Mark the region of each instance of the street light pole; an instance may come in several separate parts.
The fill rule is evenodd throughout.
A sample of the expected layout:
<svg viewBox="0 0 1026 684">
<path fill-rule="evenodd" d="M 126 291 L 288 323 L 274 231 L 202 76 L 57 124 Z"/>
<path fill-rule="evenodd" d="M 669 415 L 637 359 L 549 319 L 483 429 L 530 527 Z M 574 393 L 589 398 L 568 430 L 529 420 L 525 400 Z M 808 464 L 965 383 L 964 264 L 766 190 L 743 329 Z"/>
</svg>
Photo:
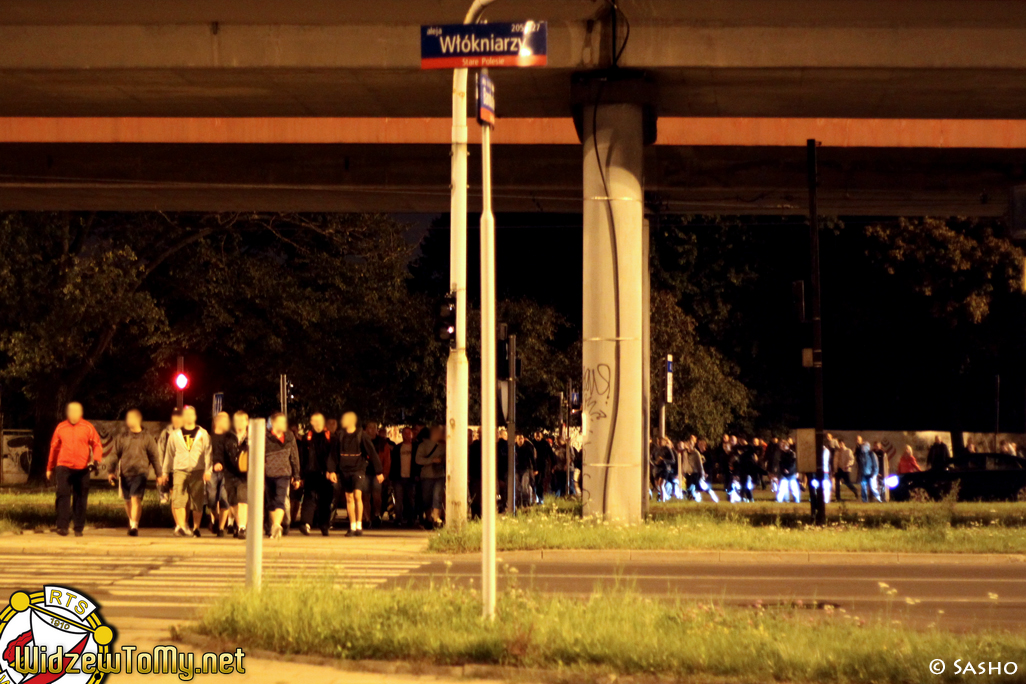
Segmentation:
<svg viewBox="0 0 1026 684">
<path fill-rule="evenodd" d="M 467 92 L 468 68 L 454 69 L 452 96 L 451 198 L 450 221 L 450 290 L 456 296 L 456 338 L 447 363 L 446 440 L 446 525 L 456 529 L 462 528 L 467 519 L 467 472 L 469 380 L 469 369 L 466 348 L 467 189 L 468 185 L 467 164 Z M 493 0 L 475 0 L 464 18 L 464 24 L 475 23 L 483 11 Z"/>
<path fill-rule="evenodd" d="M 482 586 L 483 614 L 486 619 L 494 619 L 496 598 L 496 548 L 495 529 L 497 513 L 496 494 L 496 464 L 497 460 L 496 413 L 497 362 L 495 280 L 495 236 L 491 181 L 491 125 L 482 121 L 481 129 L 482 161 L 482 211 L 480 221 L 481 346 L 481 454 L 482 458 L 481 509 L 482 531 Z M 481 69 L 482 78 L 487 78 L 487 69 Z"/>
<path fill-rule="evenodd" d="M 818 183 L 817 141 L 811 138 L 807 142 L 807 171 L 808 177 L 811 268 L 810 282 L 812 293 L 812 310 L 814 401 L 815 421 L 815 478 L 817 485 L 809 492 L 815 524 L 824 526 L 826 519 L 824 488 L 824 468 L 823 455 L 825 435 L 822 352 L 821 297 L 819 232 L 818 201 L 817 193 Z"/>
</svg>

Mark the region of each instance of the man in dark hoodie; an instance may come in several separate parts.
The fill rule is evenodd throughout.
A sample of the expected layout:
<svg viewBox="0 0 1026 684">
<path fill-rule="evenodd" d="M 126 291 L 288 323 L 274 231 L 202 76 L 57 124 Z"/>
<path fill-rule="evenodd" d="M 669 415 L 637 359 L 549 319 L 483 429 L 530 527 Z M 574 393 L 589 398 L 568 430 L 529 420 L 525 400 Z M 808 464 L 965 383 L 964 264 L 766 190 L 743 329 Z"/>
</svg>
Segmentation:
<svg viewBox="0 0 1026 684">
<path fill-rule="evenodd" d="M 161 472 L 161 464 L 156 440 L 142 428 L 142 413 L 137 409 L 132 409 L 127 412 L 125 422 L 127 430 L 115 438 L 107 466 L 108 478 L 111 485 L 116 485 L 120 479 L 120 490 L 124 500 L 129 524 L 128 536 L 138 536 L 138 529 L 142 511 L 142 501 L 146 490 L 149 468 L 153 468 L 155 475 L 159 477 Z"/>
<path fill-rule="evenodd" d="M 382 465 L 371 437 L 358 427 L 357 415 L 353 412 L 345 412 L 341 418 L 341 430 L 332 442 L 331 459 L 328 470 L 328 478 L 333 483 L 340 483 L 345 494 L 347 510 L 350 527 L 345 536 L 362 536 L 363 501 L 361 485 L 366 476 L 368 460 L 373 468 L 376 480 L 380 483 L 384 479 Z"/>
<path fill-rule="evenodd" d="M 267 433 L 265 452 L 265 496 L 266 506 L 270 519 L 270 538 L 275 539 L 281 538 L 283 531 L 282 523 L 284 519 L 288 491 L 290 486 L 297 488 L 301 485 L 299 460 L 297 443 L 294 434 L 289 430 L 287 417 L 283 413 L 277 412 L 271 415 L 268 421 L 270 428 Z"/>
<path fill-rule="evenodd" d="M 233 535 L 237 538 L 245 539 L 248 520 L 247 498 L 248 492 L 248 436 L 249 416 L 245 412 L 237 411 L 232 418 L 232 429 L 212 447 L 213 471 L 223 473 L 225 494 L 237 527 Z"/>
<path fill-rule="evenodd" d="M 333 435 L 326 429 L 325 418 L 322 413 L 315 413 L 310 418 L 310 429 L 305 435 L 303 471 L 304 493 L 302 505 L 300 532 L 305 535 L 309 535 L 312 526 L 319 527 L 323 536 L 328 536 L 330 524 L 331 507 L 334 496 L 334 485 L 329 479 L 329 462 L 331 457 L 332 441 Z"/>
</svg>

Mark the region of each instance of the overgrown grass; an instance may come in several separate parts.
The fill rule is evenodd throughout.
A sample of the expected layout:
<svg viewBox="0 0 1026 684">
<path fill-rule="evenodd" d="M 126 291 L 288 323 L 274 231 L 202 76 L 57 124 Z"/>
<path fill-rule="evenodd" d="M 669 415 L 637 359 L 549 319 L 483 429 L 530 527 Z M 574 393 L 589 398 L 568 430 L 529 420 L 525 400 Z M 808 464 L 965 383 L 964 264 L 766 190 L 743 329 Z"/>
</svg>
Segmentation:
<svg viewBox="0 0 1026 684">
<path fill-rule="evenodd" d="M 722 678 L 732 682 L 879 682 L 902 683 L 955 681 L 949 661 L 947 676 L 934 676 L 928 669 L 932 659 L 966 657 L 976 661 L 1019 662 L 1026 651 L 1026 637 L 1021 633 L 986 631 L 956 634 L 933 625 L 918 630 L 891 618 L 866 620 L 840 610 L 811 610 L 795 606 L 779 608 L 733 607 L 680 600 L 652 600 L 629 591 L 595 594 L 586 600 L 509 590 L 500 594 L 495 621 L 482 620 L 478 593 L 443 584 L 429 589 L 346 589 L 310 582 L 289 587 L 267 588 L 260 592 L 239 591 L 219 600 L 201 616 L 196 631 L 243 647 L 344 659 L 409 660 L 444 665 L 476 663 L 541 668 L 599 676 L 615 674 L 650 674 L 682 680 Z M 972 680 L 989 681 L 985 675 Z"/>
<path fill-rule="evenodd" d="M 810 526 L 807 506 L 776 504 L 653 504 L 651 519 L 641 525 L 619 526 L 580 517 L 578 511 L 564 504 L 534 507 L 513 518 L 500 517 L 495 530 L 498 550 L 589 549 L 884 552 L 959 553 L 1026 553 L 1026 506 L 1019 504 L 937 503 L 865 504 L 832 504 L 827 527 Z M 480 525 L 473 522 L 460 532 L 444 529 L 430 539 L 428 550 L 445 553 L 462 553 L 480 550 Z"/>
<path fill-rule="evenodd" d="M 53 488 L 11 488 L 0 489 L 0 532 L 14 532 L 53 527 L 55 518 L 55 494 Z M 112 488 L 105 482 L 93 481 L 89 496 L 89 504 L 86 516 L 87 524 L 96 527 L 121 527 L 127 524 L 124 503 L 116 488 Z M 165 527 L 173 524 L 170 511 L 167 506 L 161 506 L 156 492 L 150 489 L 144 497 L 141 526 Z"/>
</svg>

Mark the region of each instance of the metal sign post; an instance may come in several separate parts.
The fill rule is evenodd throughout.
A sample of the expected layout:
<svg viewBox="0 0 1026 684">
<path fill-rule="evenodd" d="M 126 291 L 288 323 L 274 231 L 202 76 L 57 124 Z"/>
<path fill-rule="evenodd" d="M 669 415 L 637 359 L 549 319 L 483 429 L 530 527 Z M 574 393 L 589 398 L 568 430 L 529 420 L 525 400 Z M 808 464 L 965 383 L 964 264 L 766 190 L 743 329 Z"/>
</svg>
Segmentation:
<svg viewBox="0 0 1026 684">
<path fill-rule="evenodd" d="M 248 471 L 247 475 L 248 497 L 246 548 L 246 587 L 250 589 L 259 589 L 262 581 L 262 553 L 264 506 L 264 462 L 266 442 L 266 421 L 262 418 L 254 418 L 249 421 L 248 440 Z"/>
<path fill-rule="evenodd" d="M 508 404 L 508 415 L 507 419 L 508 431 L 508 450 L 507 487 L 508 497 L 506 510 L 508 514 L 512 515 L 516 513 L 516 409 L 516 336 L 511 334 L 508 338 L 509 359 Z"/>
<path fill-rule="evenodd" d="M 212 424 L 216 419 L 217 415 L 223 411 L 224 399 L 224 392 L 218 392 L 213 395 L 212 406 Z"/>
<path fill-rule="evenodd" d="M 478 120 L 481 125 L 482 147 L 482 211 L 480 221 L 481 335 L 481 422 L 482 474 L 481 500 L 482 538 L 482 584 L 483 616 L 488 619 L 494 619 L 496 596 L 496 550 L 495 527 L 497 514 L 496 493 L 496 477 L 497 443 L 494 437 L 496 433 L 496 362 L 495 235 L 491 196 L 491 157 L 490 138 L 495 119 L 495 88 L 485 69 L 478 76 Z"/>
</svg>

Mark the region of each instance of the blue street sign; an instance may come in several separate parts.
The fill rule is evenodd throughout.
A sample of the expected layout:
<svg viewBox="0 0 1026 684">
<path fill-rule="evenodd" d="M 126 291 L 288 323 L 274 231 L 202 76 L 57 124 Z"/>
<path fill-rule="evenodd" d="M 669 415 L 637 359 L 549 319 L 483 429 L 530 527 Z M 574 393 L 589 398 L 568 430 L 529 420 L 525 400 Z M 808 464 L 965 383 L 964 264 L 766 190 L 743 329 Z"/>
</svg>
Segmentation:
<svg viewBox="0 0 1026 684">
<path fill-rule="evenodd" d="M 494 126 L 496 121 L 495 104 L 495 88 L 493 80 L 486 74 L 478 73 L 477 80 L 478 122 L 482 125 Z"/>
<path fill-rule="evenodd" d="M 482 67 L 522 67 L 545 66 L 547 62 L 547 22 L 523 21 L 514 23 L 435 25 L 421 27 L 421 69 L 477 68 Z"/>
<path fill-rule="evenodd" d="M 218 392 L 213 395 L 212 408 L 212 418 L 216 418 L 219 413 L 223 411 L 224 397 L 224 392 Z"/>
</svg>

